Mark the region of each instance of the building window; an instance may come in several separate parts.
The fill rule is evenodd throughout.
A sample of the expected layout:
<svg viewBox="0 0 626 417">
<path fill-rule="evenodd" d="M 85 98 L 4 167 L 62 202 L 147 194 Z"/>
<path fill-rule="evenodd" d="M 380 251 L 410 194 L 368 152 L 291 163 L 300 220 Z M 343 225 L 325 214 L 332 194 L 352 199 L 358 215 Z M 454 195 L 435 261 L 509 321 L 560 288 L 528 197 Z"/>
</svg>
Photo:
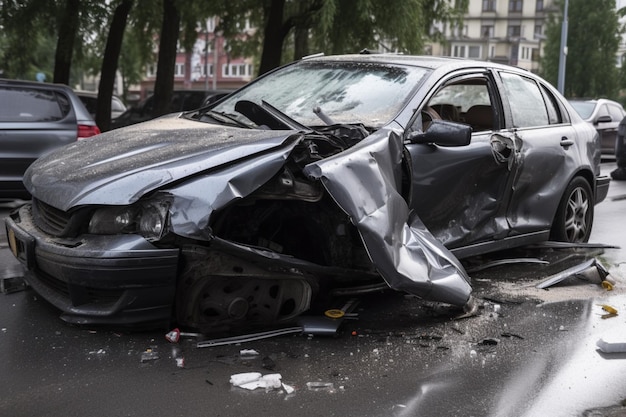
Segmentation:
<svg viewBox="0 0 626 417">
<path fill-rule="evenodd" d="M 452 51 L 452 56 L 455 57 L 465 57 L 466 49 L 467 48 L 463 45 L 454 45 Z"/>
<path fill-rule="evenodd" d="M 206 76 L 206 70 L 208 66 L 208 72 L 211 77 L 213 76 L 213 66 L 212 64 L 208 64 L 207 66 L 202 65 L 200 71 L 202 76 Z"/>
<path fill-rule="evenodd" d="M 184 63 L 176 63 L 175 66 L 174 76 L 177 77 L 183 77 L 184 75 L 185 67 Z"/>
<path fill-rule="evenodd" d="M 494 26 L 492 25 L 483 25 L 481 28 L 481 36 L 484 38 L 490 38 L 494 37 Z"/>
<path fill-rule="evenodd" d="M 528 47 L 521 47 L 521 59 L 524 60 L 530 60 L 532 56 L 532 48 Z"/>
<path fill-rule="evenodd" d="M 534 33 L 535 37 L 540 36 L 542 35 L 543 29 L 543 25 L 539 24 L 536 24 L 534 28 Z"/>
<path fill-rule="evenodd" d="M 224 77 L 250 77 L 252 74 L 252 65 L 243 63 L 241 64 L 232 64 L 224 65 L 222 70 Z"/>
<path fill-rule="evenodd" d="M 522 12 L 523 4 L 523 0 L 509 0 L 509 12 Z"/>
<path fill-rule="evenodd" d="M 156 76 L 156 64 L 150 64 L 152 65 L 148 65 L 147 69 L 147 73 L 146 71 L 148 77 L 152 77 Z"/>
<path fill-rule="evenodd" d="M 469 58 L 478 59 L 481 57 L 481 50 L 480 46 L 471 46 L 471 44 L 468 48 L 468 56 Z"/>
<path fill-rule="evenodd" d="M 536 5 L 536 11 L 543 11 L 544 9 L 544 1 L 542 0 L 537 0 Z"/>
<path fill-rule="evenodd" d="M 495 8 L 496 0 L 483 0 L 482 5 L 482 10 L 483 12 L 490 11 L 492 12 L 496 10 Z"/>
<path fill-rule="evenodd" d="M 507 29 L 507 36 L 510 37 L 520 37 L 521 35 L 521 26 L 519 25 L 509 25 Z"/>
<path fill-rule="evenodd" d="M 491 45 L 490 47 L 489 56 L 491 58 L 495 57 L 495 52 L 496 50 L 495 45 Z"/>
<path fill-rule="evenodd" d="M 216 18 L 214 17 L 210 17 L 212 18 L 207 19 L 206 26 L 209 33 L 213 33 L 215 30 L 216 22 Z"/>
<path fill-rule="evenodd" d="M 481 46 L 477 45 L 454 45 L 452 48 L 452 56 L 461 58 L 465 58 L 480 59 L 482 50 L 481 51 Z"/>
</svg>

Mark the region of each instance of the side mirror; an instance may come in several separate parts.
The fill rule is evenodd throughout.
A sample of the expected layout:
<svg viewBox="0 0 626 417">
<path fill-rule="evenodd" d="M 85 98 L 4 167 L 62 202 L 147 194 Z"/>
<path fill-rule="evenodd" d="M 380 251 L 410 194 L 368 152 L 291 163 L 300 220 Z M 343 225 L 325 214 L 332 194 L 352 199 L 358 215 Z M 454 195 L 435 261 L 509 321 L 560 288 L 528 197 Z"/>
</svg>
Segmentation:
<svg viewBox="0 0 626 417">
<path fill-rule="evenodd" d="M 470 145 L 472 129 L 469 125 L 448 121 L 435 119 L 430 124 L 426 132 L 416 131 L 409 133 L 407 139 L 410 143 L 419 144 L 435 144 L 440 146 L 451 147 L 465 146 Z"/>
<path fill-rule="evenodd" d="M 612 121 L 611 117 L 608 115 L 603 115 L 599 117 L 594 121 L 594 124 L 603 123 L 607 123 Z"/>
</svg>

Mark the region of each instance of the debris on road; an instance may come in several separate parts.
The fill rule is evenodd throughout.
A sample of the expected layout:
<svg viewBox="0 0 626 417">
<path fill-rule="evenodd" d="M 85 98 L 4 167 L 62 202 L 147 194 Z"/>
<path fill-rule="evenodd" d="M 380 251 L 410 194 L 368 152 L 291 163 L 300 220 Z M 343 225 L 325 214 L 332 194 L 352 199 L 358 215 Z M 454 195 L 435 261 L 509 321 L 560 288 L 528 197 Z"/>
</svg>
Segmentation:
<svg viewBox="0 0 626 417">
<path fill-rule="evenodd" d="M 604 319 L 605 319 L 618 316 L 618 310 L 615 308 L 609 305 L 603 304 L 605 305 L 601 304 L 600 305 L 605 312 L 607 312 L 607 313 L 600 316 Z"/>
<path fill-rule="evenodd" d="M 621 341 L 610 340 L 605 340 L 605 338 L 600 338 L 596 343 L 597 347 L 604 353 L 626 353 L 626 339 L 621 339 Z"/>
<path fill-rule="evenodd" d="M 358 303 L 357 300 L 352 299 L 340 309 L 331 309 L 338 318 L 331 318 L 327 316 L 304 316 L 299 319 L 298 326 L 289 327 L 268 331 L 209 340 L 199 341 L 196 346 L 199 348 L 219 346 L 223 345 L 236 344 L 253 341 L 279 336 L 293 334 L 303 334 L 325 336 L 331 336 L 335 335 L 343 320 L 353 315 L 350 314 Z"/>
<path fill-rule="evenodd" d="M 609 272 L 597 259 L 593 258 L 582 263 L 574 266 L 549 277 L 540 283 L 536 285 L 536 288 L 544 289 L 561 282 L 569 277 L 573 277 L 581 279 L 591 283 L 597 283 L 607 290 L 611 290 L 615 284 L 613 280 L 608 278 Z"/>
<path fill-rule="evenodd" d="M 262 375 L 261 373 L 257 372 L 246 372 L 248 373 L 232 374 L 229 382 L 234 386 L 250 390 L 254 390 L 258 388 L 264 388 L 269 390 L 283 388 L 284 385 L 281 380 L 282 376 L 278 373 Z M 287 393 L 293 392 L 288 385 L 288 388 L 284 388 Z"/>
<path fill-rule="evenodd" d="M 8 294 L 25 290 L 27 286 L 23 278 L 24 270 L 21 264 L 17 265 L 10 265 L 3 270 L 3 275 L 0 279 L 0 293 Z"/>
<path fill-rule="evenodd" d="M 153 361 L 159 359 L 159 356 L 156 350 L 152 348 L 147 348 L 141 355 L 141 363 L 143 363 Z"/>
<path fill-rule="evenodd" d="M 315 391 L 333 391 L 335 390 L 334 383 L 330 382 L 326 382 L 315 381 L 311 382 L 306 382 L 307 389 Z"/>
<path fill-rule="evenodd" d="M 180 328 L 175 328 L 169 332 L 165 335 L 166 340 L 167 340 L 172 343 L 178 343 L 180 337 L 199 337 L 203 335 L 200 333 L 192 333 L 182 332 L 178 329 Z"/>
<path fill-rule="evenodd" d="M 471 273 L 479 272 L 487 269 L 499 266 L 506 265 L 525 263 L 546 264 L 550 262 L 536 258 L 512 258 L 510 259 L 501 259 L 466 268 L 466 272 Z"/>
</svg>

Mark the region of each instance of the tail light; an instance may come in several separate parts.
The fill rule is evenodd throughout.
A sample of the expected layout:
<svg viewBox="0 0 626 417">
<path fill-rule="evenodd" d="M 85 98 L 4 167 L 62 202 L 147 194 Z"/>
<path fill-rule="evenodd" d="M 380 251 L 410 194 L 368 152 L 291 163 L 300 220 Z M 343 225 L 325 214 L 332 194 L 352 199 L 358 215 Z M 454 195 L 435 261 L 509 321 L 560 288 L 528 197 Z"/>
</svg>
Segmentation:
<svg viewBox="0 0 626 417">
<path fill-rule="evenodd" d="M 78 130 L 77 139 L 80 139 L 90 137 L 101 133 L 100 129 L 95 125 L 85 125 L 79 124 L 78 126 Z"/>
</svg>

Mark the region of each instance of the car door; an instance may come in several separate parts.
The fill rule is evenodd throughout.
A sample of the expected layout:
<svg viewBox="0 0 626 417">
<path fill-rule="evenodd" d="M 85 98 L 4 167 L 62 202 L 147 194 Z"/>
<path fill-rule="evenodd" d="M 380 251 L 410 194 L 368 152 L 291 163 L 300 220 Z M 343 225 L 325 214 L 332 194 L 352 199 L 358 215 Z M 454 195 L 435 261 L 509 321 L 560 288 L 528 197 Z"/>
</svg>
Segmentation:
<svg viewBox="0 0 626 417">
<path fill-rule="evenodd" d="M 602 113 L 605 117 L 597 122 L 597 129 L 601 134 L 601 144 L 603 152 L 609 154 L 613 154 L 615 150 L 615 145 L 617 137 L 617 131 L 620 122 L 624 116 L 624 112 L 620 106 L 609 102 L 602 106 Z"/>
<path fill-rule="evenodd" d="M 442 112 L 440 117 L 455 122 L 469 124 L 474 128 L 469 146 L 449 147 L 432 144 L 406 144 L 406 158 L 409 162 L 411 182 L 408 202 L 435 237 L 451 249 L 505 237 L 509 233 L 506 218 L 507 205 L 511 191 L 511 170 L 507 163 L 499 162 L 494 155 L 492 136 L 501 130 L 501 103 L 492 77 L 488 72 L 483 71 L 450 78 L 437 87 L 410 129 L 425 129 L 426 109 Z"/>
<path fill-rule="evenodd" d="M 549 87 L 532 77 L 513 72 L 502 71 L 499 73 L 503 91 L 507 98 L 504 104 L 508 115 L 509 137 L 517 141 L 519 148 L 519 166 L 513 182 L 514 189 L 507 216 L 511 229 L 511 234 L 533 233 L 549 230 L 561 198 L 579 163 L 579 151 L 577 147 L 577 133 L 571 124 L 566 111 Z"/>
</svg>

